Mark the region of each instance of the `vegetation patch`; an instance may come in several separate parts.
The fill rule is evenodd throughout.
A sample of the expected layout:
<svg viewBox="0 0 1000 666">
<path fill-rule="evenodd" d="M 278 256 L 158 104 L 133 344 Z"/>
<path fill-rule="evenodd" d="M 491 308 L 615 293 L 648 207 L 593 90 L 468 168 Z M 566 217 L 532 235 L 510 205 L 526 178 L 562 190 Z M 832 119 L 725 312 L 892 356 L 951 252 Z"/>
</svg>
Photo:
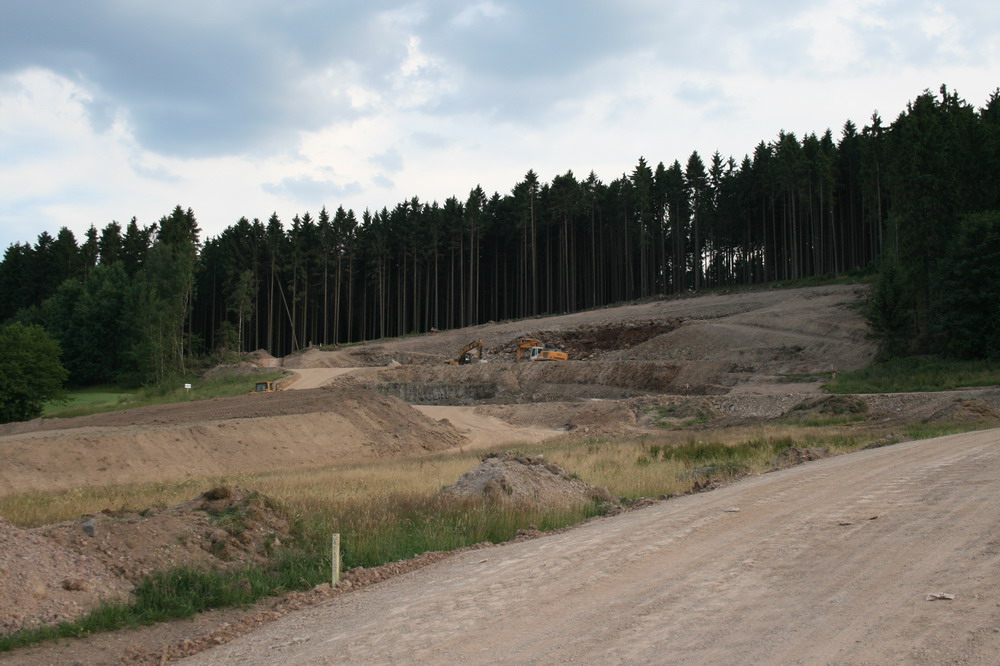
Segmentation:
<svg viewBox="0 0 1000 666">
<path fill-rule="evenodd" d="M 842 372 L 824 385 L 824 389 L 833 394 L 867 393 L 895 393 L 952 390 L 958 388 L 992 386 L 1000 385 L 1000 363 L 993 361 L 950 360 L 937 358 L 917 358 L 911 357 L 880 362 L 858 370 Z"/>
<path fill-rule="evenodd" d="M 807 427 L 812 427 L 832 425 L 841 425 L 855 422 L 864 421 L 869 411 L 868 403 L 854 395 L 833 395 L 805 399 L 796 405 L 783 417 L 784 421 Z"/>
<path fill-rule="evenodd" d="M 237 395 L 249 393 L 256 381 L 274 381 L 286 376 L 281 370 L 263 370 L 248 374 L 244 372 L 229 373 L 216 371 L 209 378 L 203 379 L 193 375 L 165 380 L 158 384 L 135 389 L 122 386 L 110 385 L 68 392 L 68 401 L 51 401 L 45 405 L 44 416 L 48 418 L 67 418 L 148 406 Z M 191 389 L 183 388 L 190 383 Z"/>
<path fill-rule="evenodd" d="M 676 429 L 707 424 L 717 419 L 721 416 L 718 410 L 710 400 L 703 398 L 694 398 L 678 401 L 670 404 L 651 407 L 647 412 L 651 417 L 655 426 L 668 429 Z"/>
</svg>

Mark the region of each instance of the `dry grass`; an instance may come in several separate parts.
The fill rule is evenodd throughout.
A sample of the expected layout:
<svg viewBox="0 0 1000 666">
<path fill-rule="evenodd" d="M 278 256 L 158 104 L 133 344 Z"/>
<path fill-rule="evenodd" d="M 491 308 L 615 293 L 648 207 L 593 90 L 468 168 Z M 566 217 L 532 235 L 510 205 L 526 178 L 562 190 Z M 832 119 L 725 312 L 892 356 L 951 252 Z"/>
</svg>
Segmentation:
<svg viewBox="0 0 1000 666">
<path fill-rule="evenodd" d="M 85 488 L 62 492 L 32 493 L 0 497 L 0 515 L 17 526 L 32 527 L 67 520 L 106 509 L 140 511 L 149 507 L 168 506 L 185 501 L 213 486 L 227 484 L 254 490 L 285 504 L 294 512 L 306 516 L 321 509 L 326 514 L 355 510 L 365 504 L 376 514 L 376 507 L 390 499 L 402 497 L 429 497 L 479 463 L 479 454 L 466 452 L 370 464 L 204 478 L 162 483 Z M 529 455 L 542 454 L 589 483 L 605 487 L 615 495 L 627 497 L 654 497 L 688 492 L 694 483 L 683 472 L 702 463 L 673 459 L 661 452 L 654 458 L 650 449 L 661 451 L 694 443 L 712 443 L 734 446 L 753 440 L 790 440 L 801 446 L 826 446 L 838 452 L 854 449 L 881 436 L 880 432 L 865 430 L 854 440 L 845 436 L 845 427 L 809 428 L 784 425 L 689 431 L 668 431 L 647 438 L 619 441 L 592 439 L 511 446 Z M 766 470 L 769 455 L 739 460 L 740 464 L 752 473 Z"/>
</svg>

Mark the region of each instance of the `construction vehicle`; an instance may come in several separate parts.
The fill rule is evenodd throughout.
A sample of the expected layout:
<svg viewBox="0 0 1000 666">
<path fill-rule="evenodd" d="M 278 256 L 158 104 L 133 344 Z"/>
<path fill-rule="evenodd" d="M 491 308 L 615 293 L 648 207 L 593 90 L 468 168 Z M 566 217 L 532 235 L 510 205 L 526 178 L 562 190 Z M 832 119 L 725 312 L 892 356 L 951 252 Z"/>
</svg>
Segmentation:
<svg viewBox="0 0 1000 666">
<path fill-rule="evenodd" d="M 568 360 L 568 353 L 556 349 L 546 348 L 540 340 L 535 338 L 520 338 L 516 356 L 517 361 L 525 360 L 536 361 L 564 361 Z"/>
<path fill-rule="evenodd" d="M 447 359 L 446 363 L 452 365 L 463 365 L 482 362 L 483 358 L 483 339 L 478 339 L 464 346 L 454 359 Z M 475 352 L 475 359 L 473 355 Z"/>
<path fill-rule="evenodd" d="M 259 381 L 255 383 L 254 389 L 250 393 L 276 392 L 281 390 L 277 382 L 273 381 Z"/>
</svg>

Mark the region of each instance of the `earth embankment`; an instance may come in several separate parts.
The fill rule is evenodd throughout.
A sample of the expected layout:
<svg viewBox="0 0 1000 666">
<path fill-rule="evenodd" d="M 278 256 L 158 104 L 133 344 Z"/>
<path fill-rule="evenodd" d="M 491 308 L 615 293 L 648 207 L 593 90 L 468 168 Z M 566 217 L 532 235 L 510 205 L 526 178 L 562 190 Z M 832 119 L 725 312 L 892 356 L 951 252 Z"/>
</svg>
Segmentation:
<svg viewBox="0 0 1000 666">
<path fill-rule="evenodd" d="M 279 469 L 291 469 L 429 453 L 459 446 L 466 440 L 448 421 L 435 421 L 398 399 L 365 390 L 329 387 L 315 390 L 240 396 L 136 409 L 77 418 L 18 424 L 0 436 L 0 488 L 4 493 L 69 489 L 83 486 L 160 481 Z"/>
</svg>

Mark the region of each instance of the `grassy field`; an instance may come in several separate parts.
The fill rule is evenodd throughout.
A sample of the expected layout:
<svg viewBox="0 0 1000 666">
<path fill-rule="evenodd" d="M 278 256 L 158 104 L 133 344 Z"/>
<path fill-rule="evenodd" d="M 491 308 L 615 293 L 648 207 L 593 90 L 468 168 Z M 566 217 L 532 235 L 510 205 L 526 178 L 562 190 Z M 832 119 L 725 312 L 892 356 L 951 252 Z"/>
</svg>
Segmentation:
<svg viewBox="0 0 1000 666">
<path fill-rule="evenodd" d="M 45 405 L 43 418 L 66 418 L 139 407 L 243 394 L 251 390 L 255 381 L 276 380 L 284 376 L 282 371 L 265 371 L 251 374 L 233 375 L 206 380 L 194 378 L 180 379 L 157 386 L 132 389 L 114 386 L 91 387 L 69 392 L 68 400 L 54 401 Z M 191 384 L 192 389 L 185 389 L 184 384 Z"/>
</svg>

